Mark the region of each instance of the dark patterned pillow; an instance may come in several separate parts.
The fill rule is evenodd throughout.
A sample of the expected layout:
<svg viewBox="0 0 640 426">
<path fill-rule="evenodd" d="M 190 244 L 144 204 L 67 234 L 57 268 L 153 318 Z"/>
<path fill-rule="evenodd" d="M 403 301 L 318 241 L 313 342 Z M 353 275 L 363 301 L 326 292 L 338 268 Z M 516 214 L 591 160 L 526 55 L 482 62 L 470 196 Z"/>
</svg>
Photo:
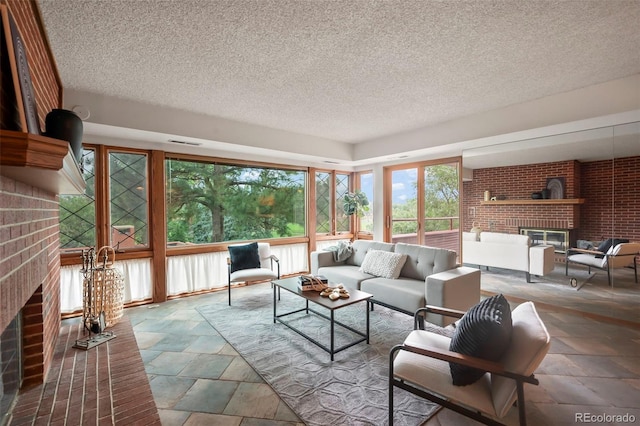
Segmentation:
<svg viewBox="0 0 640 426">
<path fill-rule="evenodd" d="M 455 352 L 497 362 L 509 346 L 512 330 L 511 310 L 507 301 L 502 294 L 500 294 L 484 300 L 467 311 L 460 321 L 452 338 L 449 349 Z M 477 381 L 484 375 L 485 371 L 450 362 L 450 369 L 454 385 L 459 386 L 469 385 Z"/>
<path fill-rule="evenodd" d="M 260 268 L 260 259 L 258 249 L 258 242 L 247 244 L 246 245 L 230 246 L 228 248 L 231 261 L 231 271 L 232 273 L 238 270 L 256 268 Z"/>
</svg>

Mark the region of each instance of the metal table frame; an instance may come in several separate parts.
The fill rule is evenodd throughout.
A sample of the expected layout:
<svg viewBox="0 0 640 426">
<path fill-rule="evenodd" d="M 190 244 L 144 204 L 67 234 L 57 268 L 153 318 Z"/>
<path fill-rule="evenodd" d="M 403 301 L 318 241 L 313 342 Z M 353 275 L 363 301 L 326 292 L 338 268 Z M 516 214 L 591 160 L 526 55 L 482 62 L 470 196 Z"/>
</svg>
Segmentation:
<svg viewBox="0 0 640 426">
<path fill-rule="evenodd" d="M 273 284 L 273 319 L 274 323 L 279 322 L 330 354 L 331 361 L 333 361 L 335 354 L 362 342 L 369 344 L 370 326 L 369 305 L 370 294 L 355 290 L 349 290 L 350 298 L 333 300 L 319 296 L 318 292 L 312 291 L 303 292 L 297 285 L 297 277 L 271 281 Z M 330 321 L 330 346 L 325 345 L 292 325 L 282 318 L 294 314 L 301 312 L 310 313 L 310 312 Z M 335 311 L 340 308 L 365 301 L 366 323 L 366 331 L 363 332 L 354 328 L 335 319 Z M 305 307 L 293 311 L 277 314 L 277 293 L 276 289 L 282 288 L 305 299 Z M 361 337 L 353 341 L 337 348 L 335 346 L 335 326 L 338 325 L 354 333 Z M 328 316 L 323 313 L 309 307 L 309 301 L 329 309 L 330 315 Z"/>
</svg>

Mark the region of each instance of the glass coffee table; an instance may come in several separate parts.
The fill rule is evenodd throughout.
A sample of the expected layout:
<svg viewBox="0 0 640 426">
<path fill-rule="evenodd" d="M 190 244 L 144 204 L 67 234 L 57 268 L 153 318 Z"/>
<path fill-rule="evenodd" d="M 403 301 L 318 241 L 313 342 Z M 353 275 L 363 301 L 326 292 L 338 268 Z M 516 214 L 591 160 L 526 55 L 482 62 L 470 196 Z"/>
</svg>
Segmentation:
<svg viewBox="0 0 640 426">
<path fill-rule="evenodd" d="M 350 297 L 346 299 L 341 298 L 336 300 L 320 296 L 318 291 L 302 291 L 298 286 L 298 277 L 291 277 L 272 281 L 273 285 L 273 317 L 274 323 L 279 322 L 281 323 L 319 347 L 329 353 L 332 361 L 334 360 L 334 355 L 339 352 L 362 342 L 369 343 L 369 331 L 370 327 L 369 314 L 369 300 L 373 295 L 357 290 L 349 290 Z M 312 313 L 330 321 L 330 346 L 325 345 L 291 324 L 283 318 L 300 312 Z M 335 319 L 335 312 L 339 309 L 361 302 L 365 302 L 364 306 L 366 321 L 366 329 L 364 332 L 356 329 Z M 297 295 L 305 300 L 305 307 L 292 311 L 278 314 L 277 309 L 278 299 L 277 294 L 280 288 Z M 355 340 L 336 348 L 335 345 L 335 325 L 345 328 L 358 336 Z M 329 316 L 326 315 L 309 307 L 309 302 L 319 305 L 329 310 Z"/>
</svg>

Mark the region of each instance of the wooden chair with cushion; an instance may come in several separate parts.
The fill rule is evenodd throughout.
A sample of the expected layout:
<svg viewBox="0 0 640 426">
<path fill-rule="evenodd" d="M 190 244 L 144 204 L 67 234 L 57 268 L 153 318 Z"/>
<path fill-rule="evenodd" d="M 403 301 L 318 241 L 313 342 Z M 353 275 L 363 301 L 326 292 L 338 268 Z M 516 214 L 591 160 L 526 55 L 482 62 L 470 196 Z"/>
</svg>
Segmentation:
<svg viewBox="0 0 640 426">
<path fill-rule="evenodd" d="M 275 255 L 271 254 L 270 244 L 262 242 L 252 242 L 254 243 L 232 245 L 228 246 L 229 256 L 227 259 L 228 273 L 228 302 L 231 306 L 231 284 L 235 283 L 270 280 L 276 279 L 280 279 L 280 267 L 279 260 Z"/>
<path fill-rule="evenodd" d="M 640 253 L 640 243 L 621 242 L 616 244 L 614 239 L 610 247 L 602 247 L 604 250 L 587 250 L 574 248 L 567 250 L 565 260 L 565 274 L 568 275 L 569 264 L 573 263 L 587 266 L 590 274 L 592 267 L 598 269 L 607 271 L 609 286 L 612 286 L 612 269 L 629 267 L 633 268 L 635 275 L 635 282 L 638 283 L 637 261 L 637 257 Z"/>
<path fill-rule="evenodd" d="M 549 351 L 550 337 L 532 302 L 525 302 L 515 308 L 506 324 L 511 326 L 510 330 L 506 329 L 495 330 L 491 328 L 482 329 L 466 324 L 461 327 L 468 317 L 464 312 L 430 306 L 416 312 L 416 317 L 428 312 L 462 318 L 452 338 L 433 331 L 414 329 L 402 344 L 391 349 L 389 375 L 389 424 L 393 425 L 394 416 L 393 403 L 394 388 L 400 388 L 485 424 L 500 425 L 500 419 L 504 417 L 517 400 L 520 425 L 526 425 L 524 383 L 538 384 L 538 380 L 532 375 Z M 459 341 L 464 343 L 467 338 L 477 346 L 472 351 L 460 350 Z M 496 318 L 495 313 L 477 312 L 475 317 L 482 319 Z M 473 377 L 459 376 L 462 370 L 473 372 Z M 490 353 L 497 345 L 503 347 L 499 352 Z M 482 305 L 486 300 L 468 310 L 469 315 L 478 306 Z M 468 355 L 479 348 L 478 356 Z M 503 319 L 509 315 L 500 315 Z M 450 349 L 455 346 L 456 352 Z"/>
</svg>

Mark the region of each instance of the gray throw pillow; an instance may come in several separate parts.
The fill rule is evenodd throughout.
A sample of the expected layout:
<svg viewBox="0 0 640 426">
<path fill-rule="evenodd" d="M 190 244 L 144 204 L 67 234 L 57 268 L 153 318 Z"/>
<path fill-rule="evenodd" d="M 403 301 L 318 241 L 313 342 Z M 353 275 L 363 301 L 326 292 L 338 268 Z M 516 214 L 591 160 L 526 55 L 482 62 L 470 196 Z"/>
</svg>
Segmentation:
<svg viewBox="0 0 640 426">
<path fill-rule="evenodd" d="M 362 272 L 381 277 L 393 279 L 397 279 L 398 278 L 407 258 L 407 255 L 379 250 L 369 250 L 366 255 L 359 270 Z"/>
</svg>

